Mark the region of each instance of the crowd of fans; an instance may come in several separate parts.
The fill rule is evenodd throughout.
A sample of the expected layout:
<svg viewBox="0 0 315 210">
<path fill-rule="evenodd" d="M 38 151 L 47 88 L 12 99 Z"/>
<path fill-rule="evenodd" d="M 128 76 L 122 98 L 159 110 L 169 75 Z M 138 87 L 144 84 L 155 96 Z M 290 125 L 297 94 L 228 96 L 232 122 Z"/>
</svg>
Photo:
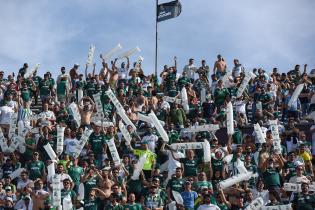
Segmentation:
<svg viewBox="0 0 315 210">
<path fill-rule="evenodd" d="M 265 206 L 277 206 L 291 203 L 293 209 L 315 209 L 315 196 L 313 191 L 314 171 L 311 156 L 315 157 L 315 127 L 312 114 L 315 102 L 314 88 L 315 82 L 314 72 L 308 73 L 306 64 L 302 70 L 299 64 L 286 73 L 279 73 L 276 67 L 270 73 L 260 68 L 248 70 L 235 58 L 233 67 L 229 68 L 221 55 L 218 56 L 212 69 L 203 59 L 199 68 L 192 58 L 182 70 L 177 67 L 176 57 L 174 57 L 174 67 L 165 65 L 160 75 L 146 75 L 138 62 L 130 65 L 129 58 L 120 64 L 118 58 L 109 63 L 101 57 L 101 69 L 97 72 L 95 63 L 91 74 L 86 66 L 84 74 L 80 74 L 80 66 L 76 64 L 68 72 L 65 67 L 61 67 L 61 73 L 56 77 L 49 72 L 39 75 L 25 63 L 16 75 L 0 72 L 0 125 L 3 135 L 0 156 L 1 171 L 0 192 L 0 209 L 24 209 L 29 210 L 62 209 L 53 205 L 52 194 L 52 180 L 48 176 L 48 164 L 55 164 L 55 173 L 59 175 L 61 180 L 61 205 L 64 198 L 71 198 L 72 210 L 81 208 L 88 210 L 107 209 L 149 210 L 173 209 L 172 204 L 178 209 L 218 210 L 231 210 L 246 209 L 257 197 L 262 197 Z M 190 132 L 190 127 L 211 124 L 218 124 L 221 130 L 226 129 L 227 102 L 232 102 L 234 111 L 234 134 L 221 137 L 212 131 Z M 119 128 L 118 124 L 121 119 L 116 108 L 105 92 L 109 88 L 113 91 L 128 117 L 135 126 L 136 131 L 130 125 L 126 127 L 132 138 L 130 143 L 126 141 Z M 202 149 L 174 150 L 171 145 L 175 143 L 190 142 L 210 141 L 212 161 L 205 163 Z M 258 175 L 227 188 L 221 187 L 220 182 L 241 173 L 238 168 L 239 161 L 244 164 L 246 170 Z M 153 124 L 139 120 L 139 113 L 146 115 L 153 111 L 160 121 L 164 122 L 164 130 L 168 133 L 169 143 L 163 140 Z M 44 147 L 48 143 L 56 152 L 57 142 L 57 126 L 64 126 L 64 148 L 57 160 L 51 160 Z M 27 128 L 25 144 L 12 151 L 10 147 L 19 131 L 12 130 L 12 115 L 18 114 L 16 124 L 18 128 Z M 281 142 L 281 153 L 274 152 L 273 137 L 268 120 L 277 120 Z M 78 158 L 73 154 L 86 128 L 93 131 Z M 165 96 L 181 99 L 181 91 L 184 87 L 187 91 L 189 110 L 185 109 L 181 103 L 166 101 Z M 96 107 L 93 95 L 101 92 L 101 99 L 104 117 L 95 121 Z M 114 140 L 121 162 L 120 166 L 115 166 L 108 145 L 110 139 Z M 236 95 L 247 71 L 251 71 L 257 76 L 250 80 L 241 96 Z M 296 101 L 288 104 L 295 89 L 298 84 L 304 84 L 304 88 Z M 138 160 L 146 154 L 144 164 L 139 176 L 133 176 Z M 296 192 L 286 191 L 284 183 L 301 184 L 301 190 Z M 79 125 L 75 119 L 74 114 L 69 108 L 69 104 L 75 104 L 79 110 L 81 121 Z M 258 142 L 258 135 L 252 128 L 255 123 L 260 125 L 265 143 Z M 11 173 L 20 168 L 24 168 L 18 176 L 12 178 Z M 42 104 L 42 109 L 37 114 L 33 108 Z M 114 123 L 105 127 L 99 120 Z M 182 203 L 173 191 L 178 192 L 182 198 Z M 19 148 L 25 146 L 24 150 Z"/>
</svg>

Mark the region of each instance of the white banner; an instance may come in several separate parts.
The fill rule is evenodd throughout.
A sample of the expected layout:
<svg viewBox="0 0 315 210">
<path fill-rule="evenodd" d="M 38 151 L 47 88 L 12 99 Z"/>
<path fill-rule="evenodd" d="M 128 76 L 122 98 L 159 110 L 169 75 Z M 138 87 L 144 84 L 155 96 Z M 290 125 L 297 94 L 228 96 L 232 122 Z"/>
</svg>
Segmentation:
<svg viewBox="0 0 315 210">
<path fill-rule="evenodd" d="M 52 202 L 53 206 L 57 207 L 61 205 L 61 184 L 62 184 L 61 182 L 60 175 L 56 174 L 52 177 L 52 190 L 53 188 L 52 197 Z"/>
<path fill-rule="evenodd" d="M 261 208 L 264 204 L 264 201 L 262 197 L 259 197 L 257 198 L 250 203 L 244 210 L 257 210 Z"/>
<path fill-rule="evenodd" d="M 102 119 L 104 118 L 103 106 L 102 105 L 101 98 L 101 94 L 100 92 L 98 93 L 93 95 L 93 96 L 95 103 L 97 111 L 98 116 Z"/>
<path fill-rule="evenodd" d="M 170 145 L 171 148 L 175 150 L 180 150 L 195 149 L 203 149 L 204 145 L 203 147 L 204 142 L 188 142 L 186 143 L 174 143 Z"/>
<path fill-rule="evenodd" d="M 291 204 L 278 205 L 274 206 L 262 206 L 260 210 L 292 210 L 292 206 L 291 205 L 293 204 L 289 203 Z"/>
<path fill-rule="evenodd" d="M 152 122 L 160 135 L 164 141 L 164 142 L 168 143 L 169 142 L 169 138 L 166 132 L 161 124 L 153 111 L 150 111 L 152 112 L 147 115 L 151 118 Z"/>
<path fill-rule="evenodd" d="M 70 109 L 72 116 L 73 114 L 74 119 L 79 127 L 81 124 L 81 117 L 77 104 L 74 102 L 73 102 L 67 107 Z"/>
<path fill-rule="evenodd" d="M 288 107 L 291 107 L 293 102 L 295 102 L 298 98 L 298 97 L 302 91 L 304 87 L 304 82 L 303 84 L 299 84 L 294 91 L 288 103 Z"/>
<path fill-rule="evenodd" d="M 93 45 L 92 44 L 89 48 L 88 53 L 87 64 L 90 65 L 93 63 L 93 59 L 95 50 L 95 46 Z"/>
<path fill-rule="evenodd" d="M 122 53 L 116 57 L 119 59 L 125 58 L 130 56 L 136 53 L 141 52 L 141 50 L 138 46 L 134 48 Z"/>
<path fill-rule="evenodd" d="M 186 113 L 189 113 L 189 106 L 187 92 L 185 87 L 183 87 L 181 91 L 181 97 L 183 109 L 184 109 Z"/>
<path fill-rule="evenodd" d="M 131 137 L 128 131 L 125 127 L 125 126 L 122 121 L 119 121 L 119 128 L 126 141 L 128 144 L 129 146 L 130 144 L 130 142 L 132 138 Z"/>
<path fill-rule="evenodd" d="M 234 121 L 233 110 L 233 106 L 231 102 L 230 101 L 227 105 L 226 117 L 227 129 L 227 134 L 229 135 L 233 135 L 234 133 Z"/>
<path fill-rule="evenodd" d="M 209 131 L 207 132 L 215 131 L 219 129 L 220 129 L 219 126 L 219 124 L 204 124 L 206 125 L 195 126 L 191 126 L 188 128 L 187 129 L 188 132 L 192 132 L 192 133 L 204 131 Z"/>
<path fill-rule="evenodd" d="M 163 100 L 168 102 L 173 103 L 181 104 L 182 102 L 182 100 L 178 98 L 174 97 L 167 96 L 163 96 Z"/>
<path fill-rule="evenodd" d="M 301 184 L 293 183 L 284 183 L 284 189 L 285 191 L 296 192 L 302 192 L 301 188 Z M 309 185 L 309 191 L 315 192 L 315 185 L 313 184 L 314 185 Z"/>
<path fill-rule="evenodd" d="M 84 193 L 85 189 L 84 188 L 84 184 L 82 183 L 80 183 L 78 191 L 78 200 L 80 201 L 84 199 Z"/>
<path fill-rule="evenodd" d="M 113 103 L 117 110 L 118 115 L 120 116 L 125 123 L 127 125 L 131 125 L 135 132 L 137 130 L 135 126 L 128 117 L 125 112 L 125 111 L 120 103 L 113 92 L 112 91 L 111 89 L 107 89 L 109 90 L 105 91 L 106 95 L 110 98 L 111 102 Z"/>
<path fill-rule="evenodd" d="M 119 42 L 117 46 L 113 48 L 102 56 L 105 60 L 109 59 L 110 58 L 117 52 L 121 49 L 122 49 L 122 47 L 120 43 Z"/>
<path fill-rule="evenodd" d="M 133 174 L 131 178 L 133 180 L 138 180 L 139 178 L 139 176 L 144 166 L 144 164 L 146 160 L 147 156 L 146 158 L 146 154 L 145 154 L 141 156 L 138 161 L 135 165 Z"/>
<path fill-rule="evenodd" d="M 48 143 L 42 147 L 44 147 L 44 148 L 51 160 L 58 160 L 58 158 L 55 152 L 52 148 L 50 144 Z"/>
<path fill-rule="evenodd" d="M 259 124 L 257 123 L 258 124 L 254 124 L 254 130 L 256 134 L 256 136 L 258 143 L 262 143 L 261 144 L 266 142 L 262 132 L 262 130 Z"/>
<path fill-rule="evenodd" d="M 17 169 L 10 174 L 9 176 L 11 179 L 12 180 L 20 176 L 21 172 L 25 170 L 24 168 L 19 168 Z"/>
<path fill-rule="evenodd" d="M 121 163 L 121 162 L 116 146 L 113 138 L 111 139 L 107 142 L 107 144 L 109 149 L 113 160 L 115 166 L 119 166 Z"/>
<path fill-rule="evenodd" d="M 83 97 L 83 89 L 77 89 L 78 93 L 78 99 L 76 100 L 80 101 Z"/>
<path fill-rule="evenodd" d="M 250 80 L 255 78 L 256 76 L 255 74 L 251 72 L 247 72 L 240 86 L 237 91 L 236 96 L 237 98 L 241 96 L 242 96 L 243 93 Z"/>
<path fill-rule="evenodd" d="M 236 184 L 245 180 L 249 180 L 252 176 L 253 174 L 252 172 L 248 172 L 244 174 L 238 174 L 232 177 L 222 181 L 219 183 L 223 190 L 224 189 L 225 189 Z"/>
<path fill-rule="evenodd" d="M 65 127 L 64 127 L 57 125 L 57 137 L 56 152 L 58 156 L 62 154 L 64 145 L 64 133 Z"/>
</svg>

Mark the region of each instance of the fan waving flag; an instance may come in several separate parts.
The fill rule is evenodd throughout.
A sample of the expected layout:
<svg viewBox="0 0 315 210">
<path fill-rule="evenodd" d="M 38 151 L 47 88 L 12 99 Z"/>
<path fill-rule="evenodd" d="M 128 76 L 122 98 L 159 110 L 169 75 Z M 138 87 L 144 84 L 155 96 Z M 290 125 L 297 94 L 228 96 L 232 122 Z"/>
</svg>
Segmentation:
<svg viewBox="0 0 315 210">
<path fill-rule="evenodd" d="M 157 12 L 157 22 L 159 22 L 173 18 L 174 18 L 180 15 L 181 11 L 181 4 L 178 0 L 170 2 L 166 3 L 165 3 L 158 5 Z"/>
</svg>

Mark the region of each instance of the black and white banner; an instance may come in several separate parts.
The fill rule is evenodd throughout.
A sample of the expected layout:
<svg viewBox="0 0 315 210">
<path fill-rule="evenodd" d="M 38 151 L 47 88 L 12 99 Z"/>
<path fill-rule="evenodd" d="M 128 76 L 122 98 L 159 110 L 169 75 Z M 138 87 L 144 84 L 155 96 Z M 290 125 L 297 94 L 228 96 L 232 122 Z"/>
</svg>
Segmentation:
<svg viewBox="0 0 315 210">
<path fill-rule="evenodd" d="M 174 18 L 180 15 L 182 7 L 180 2 L 178 0 L 174 0 L 176 1 L 173 1 L 165 3 L 158 5 L 157 10 L 157 22 L 159 22 L 173 18 Z"/>
</svg>

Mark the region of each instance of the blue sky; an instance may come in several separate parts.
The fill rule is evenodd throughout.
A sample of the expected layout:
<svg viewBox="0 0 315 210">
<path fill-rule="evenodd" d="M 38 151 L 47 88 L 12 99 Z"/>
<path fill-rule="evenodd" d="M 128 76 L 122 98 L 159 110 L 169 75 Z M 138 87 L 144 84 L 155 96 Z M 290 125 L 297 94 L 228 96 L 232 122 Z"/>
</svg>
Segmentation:
<svg viewBox="0 0 315 210">
<path fill-rule="evenodd" d="M 195 58 L 198 66 L 203 58 L 212 67 L 218 53 L 222 54 L 231 68 L 233 58 L 238 58 L 247 69 L 255 67 L 262 67 L 268 71 L 274 67 L 278 67 L 280 71 L 286 71 L 293 68 L 295 64 L 309 63 L 309 70 L 315 67 L 315 15 L 313 11 L 315 7 L 315 0 L 267 0 L 263 1 L 251 0 L 242 0 L 238 1 L 228 0 L 215 1 L 211 0 L 182 0 L 182 14 L 177 18 L 159 23 L 159 70 L 161 70 L 164 64 L 172 65 L 173 56 L 177 55 L 180 71 L 190 57 Z M 122 51 L 139 46 L 143 51 L 130 59 L 134 60 L 140 55 L 144 57 L 143 66 L 146 73 L 154 73 L 155 21 L 155 0 L 30 0 L 26 1 L 12 0 L 1 2 L 0 13 L 0 69 L 9 72 L 17 71 L 25 61 L 31 66 L 37 63 L 41 63 L 40 74 L 50 71 L 57 75 L 61 66 L 65 66 L 69 70 L 75 62 L 81 64 L 81 72 L 86 61 L 89 45 L 93 43 L 96 47 L 95 58 L 98 69 L 100 68 L 99 53 L 105 53 L 119 42 L 124 47 Z"/>
</svg>

